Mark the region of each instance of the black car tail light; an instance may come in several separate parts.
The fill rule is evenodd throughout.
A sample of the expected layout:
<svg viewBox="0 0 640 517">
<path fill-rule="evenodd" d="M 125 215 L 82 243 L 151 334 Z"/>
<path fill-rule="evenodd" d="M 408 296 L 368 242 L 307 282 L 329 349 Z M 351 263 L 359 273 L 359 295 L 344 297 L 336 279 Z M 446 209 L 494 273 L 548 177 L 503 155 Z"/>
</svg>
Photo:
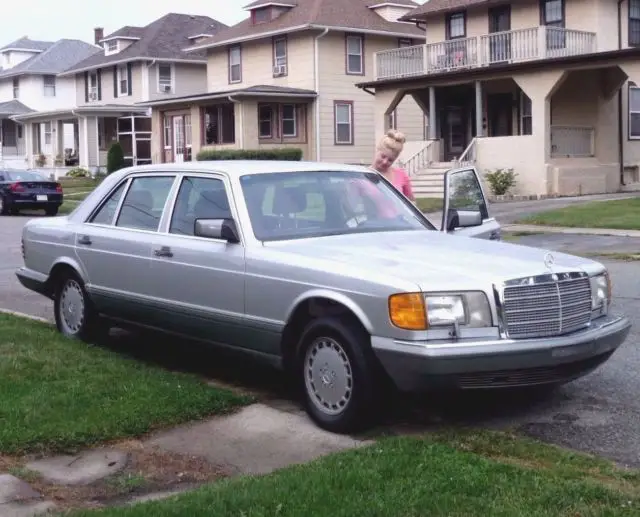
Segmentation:
<svg viewBox="0 0 640 517">
<path fill-rule="evenodd" d="M 56 192 L 58 193 L 62 193 L 63 191 L 62 185 L 60 183 L 56 183 Z"/>
<path fill-rule="evenodd" d="M 9 188 L 11 192 L 23 192 L 25 189 L 23 185 L 21 183 L 17 182 L 16 183 L 12 183 Z"/>
</svg>

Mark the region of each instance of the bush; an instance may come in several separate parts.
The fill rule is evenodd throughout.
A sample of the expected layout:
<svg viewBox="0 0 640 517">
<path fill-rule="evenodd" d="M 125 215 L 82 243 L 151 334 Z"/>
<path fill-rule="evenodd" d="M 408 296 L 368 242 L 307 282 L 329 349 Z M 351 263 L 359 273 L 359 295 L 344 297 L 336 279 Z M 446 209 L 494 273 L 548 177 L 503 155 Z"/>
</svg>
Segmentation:
<svg viewBox="0 0 640 517">
<path fill-rule="evenodd" d="M 115 141 L 110 147 L 107 154 L 107 174 L 112 173 L 120 169 L 124 168 L 124 154 L 122 146 L 119 141 Z"/>
<path fill-rule="evenodd" d="M 201 161 L 236 160 L 272 160 L 301 161 L 303 154 L 302 149 L 298 148 L 277 148 L 275 149 L 257 149 L 253 150 L 235 149 L 225 149 L 221 150 L 209 149 L 203 149 L 196 155 L 196 160 Z"/>
<path fill-rule="evenodd" d="M 74 167 L 74 168 L 67 172 L 66 176 L 72 178 L 80 178 L 89 177 L 90 175 L 89 171 L 81 167 Z"/>
<path fill-rule="evenodd" d="M 517 173 L 515 173 L 513 168 L 508 169 L 496 169 L 495 171 L 486 173 L 485 177 L 491 189 L 493 194 L 497 196 L 504 195 L 516 184 Z"/>
</svg>

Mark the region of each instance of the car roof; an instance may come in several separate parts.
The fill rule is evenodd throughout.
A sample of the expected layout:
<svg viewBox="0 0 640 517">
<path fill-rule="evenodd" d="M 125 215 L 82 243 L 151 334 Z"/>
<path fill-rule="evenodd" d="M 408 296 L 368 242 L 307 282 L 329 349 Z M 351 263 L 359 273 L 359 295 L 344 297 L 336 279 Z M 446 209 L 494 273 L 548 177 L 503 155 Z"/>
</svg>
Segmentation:
<svg viewBox="0 0 640 517">
<path fill-rule="evenodd" d="M 237 176 L 249 174 L 262 174 L 288 172 L 306 172 L 321 171 L 344 172 L 371 172 L 370 168 L 363 165 L 355 165 L 325 162 L 303 161 L 248 160 L 217 160 L 215 161 L 202 161 L 154 164 L 137 166 L 126 169 L 128 173 L 147 172 L 180 172 L 189 171 L 225 173 L 230 176 Z"/>
</svg>

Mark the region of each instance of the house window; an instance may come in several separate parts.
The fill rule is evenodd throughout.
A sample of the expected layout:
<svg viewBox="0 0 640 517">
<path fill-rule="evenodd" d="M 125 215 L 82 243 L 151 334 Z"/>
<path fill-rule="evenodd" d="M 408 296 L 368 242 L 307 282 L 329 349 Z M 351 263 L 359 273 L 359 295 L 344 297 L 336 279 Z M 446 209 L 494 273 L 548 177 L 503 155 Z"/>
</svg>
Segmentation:
<svg viewBox="0 0 640 517">
<path fill-rule="evenodd" d="M 628 110 L 629 114 L 628 133 L 629 139 L 635 140 L 640 139 L 640 87 L 630 86 L 629 89 L 629 98 L 628 102 L 629 106 Z"/>
<path fill-rule="evenodd" d="M 353 135 L 353 103 L 349 101 L 336 101 L 334 104 L 335 143 L 339 145 L 352 145 L 354 140 Z"/>
<path fill-rule="evenodd" d="M 525 93 L 521 91 L 520 94 L 520 135 L 532 135 L 532 103 L 530 98 Z"/>
<path fill-rule="evenodd" d="M 446 39 L 466 38 L 466 12 L 458 12 L 447 15 L 446 22 Z"/>
<path fill-rule="evenodd" d="M 273 42 L 273 56 L 274 76 L 281 76 L 287 74 L 287 42 L 286 38 L 276 38 Z"/>
<path fill-rule="evenodd" d="M 44 96 L 49 97 L 56 97 L 56 77 L 53 75 L 43 75 L 44 92 Z"/>
<path fill-rule="evenodd" d="M 265 8 L 260 8 L 252 10 L 251 17 L 252 15 L 252 23 L 254 24 L 263 23 L 271 20 L 272 16 L 271 7 L 263 7 Z"/>
<path fill-rule="evenodd" d="M 171 64 L 162 63 L 158 65 L 158 91 L 162 93 L 172 93 L 172 68 Z"/>
<path fill-rule="evenodd" d="M 541 24 L 551 28 L 547 30 L 546 39 L 547 49 L 561 49 L 566 47 L 566 32 L 562 30 L 565 26 L 565 17 L 564 0 L 541 0 Z"/>
<path fill-rule="evenodd" d="M 260 105 L 258 110 L 259 136 L 261 138 L 273 138 L 274 113 L 273 106 L 269 105 Z"/>
<path fill-rule="evenodd" d="M 387 114 L 387 129 L 397 129 L 397 110 L 394 109 L 391 113 Z"/>
<path fill-rule="evenodd" d="M 13 77 L 13 97 L 14 99 L 18 99 L 19 97 L 19 78 L 15 77 L 14 79 Z"/>
<path fill-rule="evenodd" d="M 46 145 L 50 145 L 52 141 L 52 125 L 51 121 L 48 121 L 44 123 L 44 144 Z"/>
<path fill-rule="evenodd" d="M 111 53 L 113 52 L 117 52 L 118 50 L 119 45 L 118 44 L 118 40 L 111 40 L 107 42 L 106 43 L 106 50 Z"/>
<path fill-rule="evenodd" d="M 97 72 L 91 72 L 89 75 L 89 100 L 98 100 L 98 83 Z"/>
<path fill-rule="evenodd" d="M 398 41 L 398 45 L 400 48 L 413 46 L 413 42 L 412 39 L 408 38 L 400 38 Z"/>
<path fill-rule="evenodd" d="M 258 109 L 259 138 L 269 139 L 281 137 L 286 138 L 296 138 L 298 135 L 298 106 L 294 104 L 259 104 Z"/>
<path fill-rule="evenodd" d="M 163 118 L 163 129 L 164 149 L 172 149 L 172 144 L 171 117 L 166 115 Z"/>
<path fill-rule="evenodd" d="M 628 34 L 628 46 L 640 46 L 640 0 L 629 0 L 629 11 Z"/>
<path fill-rule="evenodd" d="M 242 61 L 241 48 L 240 46 L 234 46 L 229 48 L 228 60 L 229 68 L 229 83 L 238 83 L 242 81 L 242 72 L 241 65 Z"/>
<path fill-rule="evenodd" d="M 352 75 L 364 75 L 364 65 L 363 54 L 364 39 L 362 35 L 346 35 L 346 73 Z"/>
<path fill-rule="evenodd" d="M 229 103 L 206 107 L 204 110 L 204 129 L 203 133 L 204 139 L 204 145 L 231 144 L 235 143 L 235 120 L 234 105 Z"/>
<path fill-rule="evenodd" d="M 120 96 L 128 95 L 128 80 L 127 65 L 120 65 L 117 70 L 118 80 L 118 91 Z"/>
<path fill-rule="evenodd" d="M 282 137 L 297 137 L 297 131 L 296 106 L 292 104 L 283 104 L 282 107 Z"/>
</svg>

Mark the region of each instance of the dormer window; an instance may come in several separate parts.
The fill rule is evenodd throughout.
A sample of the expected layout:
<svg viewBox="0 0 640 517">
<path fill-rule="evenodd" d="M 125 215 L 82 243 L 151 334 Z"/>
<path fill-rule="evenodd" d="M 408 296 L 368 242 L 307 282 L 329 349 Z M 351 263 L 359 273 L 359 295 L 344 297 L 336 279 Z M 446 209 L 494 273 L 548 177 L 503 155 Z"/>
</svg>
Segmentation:
<svg viewBox="0 0 640 517">
<path fill-rule="evenodd" d="M 266 22 L 271 20 L 272 13 L 271 10 L 271 6 L 270 6 L 260 8 L 252 10 L 252 20 L 253 24 L 257 24 Z"/>
<path fill-rule="evenodd" d="M 296 7 L 297 4 L 287 2 L 287 0 L 272 1 L 270 0 L 265 0 L 263 1 L 257 1 L 249 5 L 246 9 L 250 11 L 251 15 L 251 24 L 254 25 L 269 22 L 277 18 L 291 9 Z"/>
<path fill-rule="evenodd" d="M 117 53 L 119 50 L 119 44 L 118 40 L 112 40 L 105 42 L 105 54 L 110 54 Z"/>
</svg>

